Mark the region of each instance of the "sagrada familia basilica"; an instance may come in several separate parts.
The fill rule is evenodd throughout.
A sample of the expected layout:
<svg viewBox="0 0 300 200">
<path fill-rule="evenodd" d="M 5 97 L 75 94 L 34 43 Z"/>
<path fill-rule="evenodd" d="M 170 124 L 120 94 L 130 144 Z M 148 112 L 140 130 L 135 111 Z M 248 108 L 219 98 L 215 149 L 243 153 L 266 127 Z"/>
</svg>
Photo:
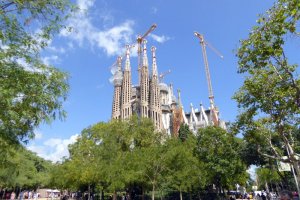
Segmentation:
<svg viewBox="0 0 300 200">
<path fill-rule="evenodd" d="M 122 64 L 122 58 L 119 56 L 117 63 L 117 69 L 114 74 L 113 79 L 114 89 L 114 93 L 112 111 L 112 119 L 119 119 L 124 120 L 129 118 L 135 114 L 140 117 L 151 118 L 157 130 L 165 132 L 170 135 L 177 135 L 181 124 L 187 124 L 189 127 L 195 134 L 199 128 L 205 127 L 211 125 L 217 125 L 225 129 L 225 122 L 219 119 L 219 112 L 214 108 L 205 109 L 201 104 L 199 109 L 194 109 L 191 103 L 190 112 L 185 112 L 181 102 L 180 91 L 178 90 L 177 97 L 175 97 L 172 84 L 168 85 L 160 81 L 158 72 L 155 47 L 151 47 L 151 59 L 152 57 L 151 71 L 149 70 L 149 66 L 146 43 L 146 40 L 143 40 L 143 49 L 141 44 L 140 47 L 140 56 L 138 73 L 139 79 L 139 85 L 133 85 L 132 82 L 130 58 L 130 46 L 126 46 L 126 54 L 124 67 Z"/>
</svg>

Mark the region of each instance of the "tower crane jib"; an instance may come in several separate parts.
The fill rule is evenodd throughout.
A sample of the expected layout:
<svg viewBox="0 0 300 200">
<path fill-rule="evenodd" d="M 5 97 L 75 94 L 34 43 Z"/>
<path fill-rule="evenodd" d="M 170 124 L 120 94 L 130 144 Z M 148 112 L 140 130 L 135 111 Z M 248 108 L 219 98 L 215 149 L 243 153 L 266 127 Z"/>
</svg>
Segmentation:
<svg viewBox="0 0 300 200">
<path fill-rule="evenodd" d="M 168 71 L 164 72 L 159 75 L 159 82 L 163 82 L 164 77 L 170 73 L 171 73 L 171 72 L 170 68 Z"/>
</svg>

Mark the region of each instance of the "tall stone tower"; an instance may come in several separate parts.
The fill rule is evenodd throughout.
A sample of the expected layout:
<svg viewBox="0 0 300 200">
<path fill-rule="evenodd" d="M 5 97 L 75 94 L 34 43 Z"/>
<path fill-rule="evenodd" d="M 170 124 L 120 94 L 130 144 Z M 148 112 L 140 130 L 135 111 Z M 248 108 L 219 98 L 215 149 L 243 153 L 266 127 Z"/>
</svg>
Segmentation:
<svg viewBox="0 0 300 200">
<path fill-rule="evenodd" d="M 142 65 L 140 73 L 141 73 L 140 77 L 140 107 L 141 105 L 140 111 L 141 117 L 149 118 L 149 103 L 148 105 L 149 98 L 149 81 L 148 62 L 146 45 L 146 40 L 143 41 L 144 45 L 143 52 Z"/>
<path fill-rule="evenodd" d="M 113 100 L 112 115 L 112 119 L 120 119 L 121 115 L 121 101 L 122 83 L 123 78 L 122 69 L 122 65 L 121 67 L 122 61 L 121 63 L 122 58 L 120 57 L 118 57 L 117 64 L 117 70 L 114 75 L 114 82 L 113 80 L 114 86 L 114 95 Z"/>
<path fill-rule="evenodd" d="M 130 118 L 132 114 L 131 99 L 131 89 L 132 85 L 131 80 L 131 75 L 130 56 L 130 49 L 129 45 L 126 45 L 126 58 L 124 71 L 123 76 L 122 88 L 121 107 L 121 119 L 126 119 Z"/>
<path fill-rule="evenodd" d="M 161 130 L 162 128 L 162 113 L 160 99 L 160 88 L 159 88 L 157 67 L 156 58 L 156 53 L 155 55 L 156 48 L 152 46 L 151 50 L 152 52 L 152 75 L 150 85 L 150 107 L 149 105 L 150 112 L 150 116 L 155 126 L 158 130 Z"/>
</svg>

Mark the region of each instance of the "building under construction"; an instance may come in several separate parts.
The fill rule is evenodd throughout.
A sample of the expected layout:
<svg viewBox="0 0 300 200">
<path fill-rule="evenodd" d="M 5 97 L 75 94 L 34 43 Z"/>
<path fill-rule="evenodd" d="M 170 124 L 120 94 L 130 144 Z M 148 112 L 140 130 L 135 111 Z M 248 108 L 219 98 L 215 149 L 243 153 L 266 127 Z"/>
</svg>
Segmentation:
<svg viewBox="0 0 300 200">
<path fill-rule="evenodd" d="M 112 119 L 119 119 L 124 120 L 129 118 L 135 114 L 140 117 L 151 118 L 157 130 L 165 132 L 170 135 L 177 135 L 181 124 L 183 123 L 188 125 L 191 131 L 196 133 L 199 128 L 205 127 L 211 125 L 217 125 L 225 128 L 225 123 L 219 119 L 218 112 L 212 103 L 209 109 L 205 109 L 201 104 L 199 109 L 194 109 L 191 104 L 190 112 L 186 113 L 185 112 L 181 102 L 180 91 L 177 91 L 177 98 L 175 97 L 172 84 L 168 85 L 162 82 L 164 74 L 158 75 L 158 70 L 156 56 L 156 47 L 151 48 L 152 61 L 151 66 L 151 71 L 149 70 L 150 66 L 148 62 L 147 48 L 146 43 L 145 36 L 157 26 L 153 27 L 143 36 L 138 38 L 138 70 L 139 82 L 137 86 L 132 84 L 130 57 L 131 46 L 127 45 L 126 50 L 124 66 L 122 66 L 122 58 L 119 57 L 116 64 L 116 69 L 113 74 L 114 93 L 112 111 Z M 214 101 L 210 97 L 211 102 Z"/>
</svg>

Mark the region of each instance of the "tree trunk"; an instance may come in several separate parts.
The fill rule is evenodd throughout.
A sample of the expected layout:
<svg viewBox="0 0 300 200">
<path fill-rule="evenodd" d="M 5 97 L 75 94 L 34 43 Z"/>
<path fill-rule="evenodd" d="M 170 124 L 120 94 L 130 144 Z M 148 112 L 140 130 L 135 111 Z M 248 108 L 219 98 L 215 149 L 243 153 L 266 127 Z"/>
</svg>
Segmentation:
<svg viewBox="0 0 300 200">
<path fill-rule="evenodd" d="M 113 196 L 113 200 L 117 200 L 117 195 L 116 191 L 114 191 Z"/>
<path fill-rule="evenodd" d="M 293 149 L 289 142 L 286 139 L 285 142 L 286 147 L 288 155 L 288 156 L 291 160 L 292 161 L 291 170 L 292 170 L 296 185 L 298 194 L 300 194 L 300 190 L 299 186 L 300 180 L 300 171 L 298 163 L 299 162 L 295 159 L 294 154 L 295 154 Z"/>
<path fill-rule="evenodd" d="M 155 200 L 155 195 L 154 197 L 155 190 L 155 186 L 153 182 L 152 187 L 152 200 Z"/>
<path fill-rule="evenodd" d="M 198 198 L 200 200 L 201 200 L 201 196 L 199 191 L 197 192 Z"/>
<path fill-rule="evenodd" d="M 143 195 L 145 195 L 143 186 L 142 188 L 142 200 L 145 200 L 145 196 Z"/>
<path fill-rule="evenodd" d="M 270 192 L 269 187 L 267 182 L 265 182 L 265 184 L 266 192 L 269 193 Z"/>
<path fill-rule="evenodd" d="M 88 186 L 88 200 L 90 200 L 91 193 L 91 189 L 89 184 Z"/>
<path fill-rule="evenodd" d="M 182 197 L 182 195 L 181 186 L 180 189 L 180 200 L 184 199 Z"/>
<path fill-rule="evenodd" d="M 279 194 L 279 187 L 278 183 L 275 184 L 276 188 L 276 193 Z"/>
<path fill-rule="evenodd" d="M 101 195 L 101 199 L 99 200 L 104 200 L 104 190 L 102 188 Z"/>
</svg>

